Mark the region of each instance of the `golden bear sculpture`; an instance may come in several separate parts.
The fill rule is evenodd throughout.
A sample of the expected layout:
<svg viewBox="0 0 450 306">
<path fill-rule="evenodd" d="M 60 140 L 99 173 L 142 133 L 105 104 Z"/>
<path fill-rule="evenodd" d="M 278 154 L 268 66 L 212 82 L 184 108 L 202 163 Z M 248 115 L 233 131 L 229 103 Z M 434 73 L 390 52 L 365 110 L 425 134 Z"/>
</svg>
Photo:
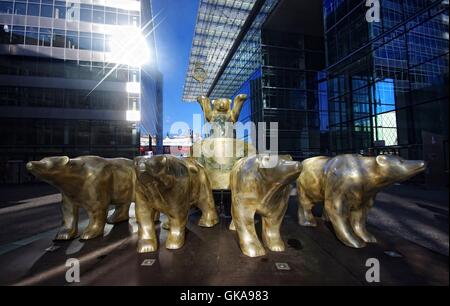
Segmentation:
<svg viewBox="0 0 450 306">
<path fill-rule="evenodd" d="M 154 222 L 156 214 L 162 211 L 169 219 L 169 232 L 166 244 L 166 249 L 179 249 L 184 245 L 185 237 L 185 231 L 190 207 L 195 204 L 202 212 L 202 216 L 199 222 L 199 226 L 212 227 L 219 222 L 210 183 L 203 167 L 193 159 L 181 159 L 168 155 L 162 155 L 149 158 L 143 157 L 135 157 L 135 166 L 137 179 L 136 186 L 136 216 L 138 227 L 138 245 L 137 249 L 139 253 L 153 252 L 157 250 L 157 240 Z"/>
<path fill-rule="evenodd" d="M 299 224 L 303 226 L 316 226 L 316 221 L 311 211 L 313 206 L 319 202 L 324 202 L 324 213 L 331 222 L 339 240 L 349 247 L 362 248 L 368 243 L 376 243 L 376 238 L 366 230 L 367 215 L 373 205 L 377 193 L 383 188 L 394 183 L 406 180 L 425 170 L 425 161 L 408 161 L 396 156 L 383 155 L 376 157 L 365 157 L 358 155 L 341 155 L 333 158 L 323 157 L 315 157 L 303 161 L 303 170 L 297 181 L 297 187 L 299 203 L 298 214 Z"/>
<path fill-rule="evenodd" d="M 231 211 L 233 220 L 230 226 L 230 230 L 236 230 L 239 238 L 240 248 L 245 255 L 251 257 L 256 257 L 266 255 L 265 250 L 258 237 L 255 230 L 254 218 L 256 213 L 260 214 L 262 218 L 262 225 L 263 229 L 262 233 L 263 241 L 271 251 L 280 252 L 285 250 L 285 246 L 280 234 L 280 227 L 288 206 L 288 201 L 291 190 L 290 184 L 294 182 L 300 173 L 302 168 L 301 163 L 293 161 L 291 156 L 280 156 L 258 155 L 239 160 L 232 169 L 231 176 L 232 207 Z"/>
<path fill-rule="evenodd" d="M 128 220 L 129 205 L 134 201 L 134 190 L 135 178 L 132 160 L 120 158 L 114 159 L 109 159 L 93 156 L 84 156 L 72 159 L 66 156 L 61 157 L 50 157 L 27 163 L 27 169 L 38 178 L 54 186 L 62 192 L 62 203 L 63 225 L 54 240 L 69 240 L 77 237 L 78 229 L 78 211 L 80 207 L 86 210 L 89 218 L 89 224 L 80 237 L 83 240 L 91 239 L 103 235 L 105 223 L 117 223 Z M 116 205 L 115 213 L 107 219 L 108 205 Z"/>
<path fill-rule="evenodd" d="M 242 94 L 237 96 L 236 96 L 233 102 L 233 107 L 231 110 L 231 99 L 223 98 L 212 101 L 213 107 L 211 109 L 211 102 L 209 98 L 205 96 L 201 96 L 196 99 L 201 106 L 206 120 L 211 123 L 217 123 L 223 125 L 227 122 L 235 123 L 239 120 L 240 113 L 244 104 L 247 99 L 247 95 Z"/>
</svg>

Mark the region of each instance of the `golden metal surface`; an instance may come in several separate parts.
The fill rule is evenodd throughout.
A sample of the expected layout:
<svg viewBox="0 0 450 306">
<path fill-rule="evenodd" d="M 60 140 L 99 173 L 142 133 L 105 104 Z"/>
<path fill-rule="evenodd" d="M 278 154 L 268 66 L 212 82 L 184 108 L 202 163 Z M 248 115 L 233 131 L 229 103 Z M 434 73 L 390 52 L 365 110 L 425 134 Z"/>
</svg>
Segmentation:
<svg viewBox="0 0 450 306">
<path fill-rule="evenodd" d="M 178 249 L 183 246 L 185 239 L 185 227 L 187 222 L 189 210 L 192 205 L 197 206 L 202 212 L 202 216 L 199 222 L 199 226 L 212 227 L 218 223 L 218 217 L 215 206 L 210 183 L 203 166 L 193 159 L 181 159 L 168 155 L 161 155 L 149 158 L 143 157 L 135 157 L 135 166 L 137 179 L 136 188 L 136 215 L 138 226 L 138 245 L 137 249 L 139 253 L 153 252 L 157 250 L 157 240 L 154 222 L 157 212 L 163 212 L 169 219 L 169 233 L 166 242 L 166 249 Z"/>
<path fill-rule="evenodd" d="M 134 192 L 135 178 L 132 160 L 120 158 L 114 159 L 108 159 L 92 156 L 84 156 L 72 159 L 65 157 L 51 157 L 45 158 L 40 161 L 32 161 L 27 164 L 27 169 L 35 176 L 59 189 L 62 194 L 62 203 L 63 225 L 54 240 L 69 240 L 75 238 L 78 232 L 78 211 L 80 207 L 86 209 L 89 219 L 89 224 L 80 237 L 84 240 L 91 239 L 103 235 L 105 223 L 116 223 L 127 221 L 129 217 L 128 213 L 130 204 L 134 201 Z M 107 212 L 109 204 L 115 206 L 114 214 L 107 219 Z"/>
<path fill-rule="evenodd" d="M 291 189 L 291 185 L 296 179 L 300 173 L 302 168 L 301 163 L 293 161 L 290 156 L 278 156 L 278 160 L 271 166 L 271 157 L 267 155 L 259 155 L 251 157 L 245 158 L 238 161 L 233 168 L 231 175 L 232 207 L 231 209 L 233 221 L 230 225 L 230 230 L 236 230 L 239 238 L 240 248 L 245 255 L 252 257 L 256 257 L 265 255 L 265 250 L 258 237 L 255 230 L 254 218 L 256 213 L 260 214 L 262 218 L 262 225 L 263 229 L 262 234 L 263 242 L 271 251 L 280 252 L 285 250 L 285 246 L 280 234 L 280 227 L 288 206 L 288 201 Z"/>
<path fill-rule="evenodd" d="M 235 97 L 233 104 L 233 109 L 231 109 L 231 99 L 223 98 L 212 101 L 213 107 L 211 109 L 211 102 L 209 98 L 204 96 L 198 97 L 197 100 L 201 106 L 205 116 L 206 121 L 212 123 L 217 123 L 221 125 L 227 122 L 237 123 L 241 111 L 244 104 L 247 99 L 247 95 L 242 94 Z"/>
<path fill-rule="evenodd" d="M 209 177 L 214 190 L 229 190 L 230 176 L 230 172 L 236 161 L 243 157 L 252 156 L 256 154 L 256 150 L 252 145 L 240 140 L 235 139 L 233 133 L 234 127 L 232 125 L 238 121 L 243 105 L 247 99 L 247 95 L 242 94 L 235 97 L 233 104 L 233 108 L 231 110 L 231 99 L 223 99 L 212 100 L 213 108 L 211 106 L 211 102 L 208 97 L 202 96 L 197 99 L 203 110 L 206 121 L 212 124 L 213 134 L 208 138 L 198 142 L 193 145 L 193 154 L 197 159 L 204 166 Z"/>
<path fill-rule="evenodd" d="M 200 156 L 196 159 L 204 166 L 211 183 L 213 190 L 229 190 L 230 178 L 230 173 L 235 163 L 241 158 L 256 155 L 256 149 L 251 145 L 241 140 L 237 140 L 232 138 L 208 138 L 204 140 L 196 142 L 193 149 L 194 156 Z"/>
<path fill-rule="evenodd" d="M 338 239 L 349 247 L 362 248 L 368 243 L 376 243 L 376 238 L 366 230 L 367 216 L 374 203 L 377 193 L 383 188 L 389 185 L 406 180 L 425 170 L 425 161 L 408 161 L 396 156 L 383 155 L 376 157 L 365 157 L 358 155 L 341 155 L 334 158 L 322 157 L 316 157 L 308 159 L 303 162 L 303 170 L 297 181 L 297 187 L 299 203 L 298 214 L 299 224 L 303 226 L 316 226 L 316 221 L 311 211 L 312 207 L 319 202 L 324 202 L 324 212 L 326 217 L 332 224 Z"/>
</svg>

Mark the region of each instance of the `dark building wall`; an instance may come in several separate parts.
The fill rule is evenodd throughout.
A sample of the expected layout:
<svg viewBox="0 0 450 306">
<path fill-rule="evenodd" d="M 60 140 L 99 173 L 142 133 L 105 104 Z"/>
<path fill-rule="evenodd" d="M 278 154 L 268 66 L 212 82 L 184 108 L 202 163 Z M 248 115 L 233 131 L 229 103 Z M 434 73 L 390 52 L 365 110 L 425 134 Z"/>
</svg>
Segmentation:
<svg viewBox="0 0 450 306">
<path fill-rule="evenodd" d="M 71 157 L 90 154 L 108 157 L 133 157 L 139 153 L 139 131 L 136 123 L 126 121 L 126 112 L 135 101 L 140 106 L 139 95 L 127 92 L 127 82 L 140 82 L 140 69 L 124 65 L 116 65 L 108 61 L 114 26 L 139 26 L 141 16 L 136 1 L 131 5 L 121 2 L 108 7 L 87 4 L 46 1 L 41 3 L 34 1 L 0 1 L 0 182 L 19 183 L 32 179 L 26 171 L 24 166 L 27 161 L 55 155 L 67 155 Z"/>
<path fill-rule="evenodd" d="M 159 154 L 163 154 L 163 75 L 158 71 L 157 64 L 157 50 L 155 41 L 154 24 L 152 6 L 152 2 L 148 0 L 141 1 L 142 30 L 143 34 L 146 38 L 147 44 L 150 50 L 151 56 L 151 61 L 142 67 L 141 76 L 141 136 L 146 137 L 152 140 L 156 138 L 156 147 L 152 147 L 152 152 Z"/>
<path fill-rule="evenodd" d="M 424 147 L 424 133 L 435 134 L 436 146 L 446 147 L 441 142 L 448 143 L 448 3 L 439 1 L 381 0 L 381 22 L 369 23 L 365 17 L 367 9 L 364 1 L 346 1 L 324 0 L 324 12 L 328 71 L 328 90 L 331 150 L 336 154 L 342 153 L 377 152 L 384 150 L 396 151 L 405 158 L 415 159 L 438 160 L 442 171 L 448 168 L 448 153 L 443 148 L 439 154 L 427 154 L 428 148 Z"/>
<path fill-rule="evenodd" d="M 262 37 L 262 62 L 263 122 L 279 122 L 279 137 L 278 141 L 280 154 L 290 154 L 296 159 L 303 159 L 313 156 L 319 155 L 321 151 L 320 142 L 319 89 L 319 72 L 325 67 L 325 60 L 323 38 L 296 33 L 283 32 L 268 30 L 263 30 Z"/>
<path fill-rule="evenodd" d="M 319 85 L 325 64 L 322 19 L 322 7 L 320 2 L 285 0 L 274 5 L 263 23 L 257 18 L 258 26 L 252 26 L 245 36 L 213 91 L 214 97 L 226 94 L 233 88 L 233 96 L 244 92 L 249 96 L 249 100 L 242 110 L 240 121 L 244 123 L 251 121 L 257 124 L 261 122 L 266 123 L 267 130 L 266 148 L 269 149 L 270 122 L 278 123 L 278 153 L 283 154 L 291 154 L 294 158 L 299 160 L 319 154 L 327 148 L 321 148 L 322 137 L 326 137 L 327 131 L 320 131 L 320 94 Z M 252 139 L 252 143 L 259 147 L 258 139 Z M 236 136 L 249 140 L 248 134 Z M 265 149 L 260 147 L 260 151 Z"/>
<path fill-rule="evenodd" d="M 163 81 L 162 74 L 154 69 L 148 70 L 144 68 L 141 75 L 141 112 L 142 116 L 141 121 L 141 136 L 146 137 L 156 138 L 156 147 L 152 148 L 153 152 L 160 154 L 162 153 L 163 129 L 163 123 L 162 119 L 163 109 L 163 94 L 162 96 Z"/>
</svg>

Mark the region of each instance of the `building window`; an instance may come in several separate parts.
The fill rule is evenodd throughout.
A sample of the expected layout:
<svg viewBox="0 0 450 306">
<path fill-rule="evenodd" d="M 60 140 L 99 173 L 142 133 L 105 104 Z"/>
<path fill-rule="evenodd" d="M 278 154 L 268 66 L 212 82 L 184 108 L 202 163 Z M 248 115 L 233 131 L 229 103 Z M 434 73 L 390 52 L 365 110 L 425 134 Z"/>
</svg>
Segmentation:
<svg viewBox="0 0 450 306">
<path fill-rule="evenodd" d="M 80 20 L 84 22 L 88 22 L 91 23 L 92 21 L 92 5 L 82 4 L 81 3 L 80 12 Z"/>
<path fill-rule="evenodd" d="M 11 39 L 12 44 L 24 44 L 25 33 L 24 28 L 23 26 L 15 26 L 13 27 L 12 36 L 12 41 Z"/>
<path fill-rule="evenodd" d="M 30 3 L 28 4 L 27 15 L 34 16 L 39 16 L 39 8 L 40 8 L 39 4 Z"/>
<path fill-rule="evenodd" d="M 92 47 L 91 42 L 91 33 L 82 32 L 80 33 L 79 44 L 79 49 L 84 50 L 91 50 Z"/>
<path fill-rule="evenodd" d="M 67 31 L 66 40 L 66 48 L 73 49 L 77 49 L 79 48 L 78 39 L 78 32 L 74 31 Z"/>
<path fill-rule="evenodd" d="M 54 14 L 54 18 L 57 19 L 65 19 L 66 17 L 66 2 L 64 1 L 55 1 Z"/>
<path fill-rule="evenodd" d="M 0 4 L 0 13 L 8 14 L 12 14 L 13 12 L 13 2 L 11 1 L 5 1 L 7 2 L 1 1 Z"/>
<path fill-rule="evenodd" d="M 92 45 L 92 49 L 93 51 L 104 52 L 104 36 L 103 34 L 99 34 L 95 33 L 93 34 Z"/>
<path fill-rule="evenodd" d="M 93 13 L 93 22 L 95 23 L 104 24 L 105 19 L 104 14 L 104 7 L 100 6 L 94 6 Z"/>
<path fill-rule="evenodd" d="M 139 21 L 139 16 L 130 16 L 131 20 L 131 25 L 138 27 L 140 26 Z"/>
<path fill-rule="evenodd" d="M 127 25 L 129 24 L 128 19 L 128 11 L 119 9 L 118 18 L 118 24 L 121 25 Z"/>
<path fill-rule="evenodd" d="M 28 45 L 38 45 L 39 37 L 38 32 L 38 28 L 34 27 L 27 27 L 26 30 L 26 36 L 25 43 Z"/>
<path fill-rule="evenodd" d="M 40 16 L 43 17 L 52 18 L 53 16 L 53 9 L 51 5 L 45 5 L 44 3 L 42 4 L 41 5 Z"/>
<path fill-rule="evenodd" d="M 17 15 L 26 15 L 26 3 L 24 3 L 16 2 L 15 5 L 14 9 L 14 13 Z"/>
<path fill-rule="evenodd" d="M 52 35 L 51 29 L 46 28 L 42 28 L 40 29 L 39 40 L 39 45 L 42 46 L 51 47 Z"/>
<path fill-rule="evenodd" d="M 64 48 L 65 46 L 65 32 L 64 30 L 60 30 L 54 29 L 53 32 L 53 47 L 59 47 Z"/>
<path fill-rule="evenodd" d="M 117 24 L 117 9 L 113 8 L 107 8 L 109 7 L 105 8 L 105 22 L 106 24 L 115 25 Z"/>
</svg>

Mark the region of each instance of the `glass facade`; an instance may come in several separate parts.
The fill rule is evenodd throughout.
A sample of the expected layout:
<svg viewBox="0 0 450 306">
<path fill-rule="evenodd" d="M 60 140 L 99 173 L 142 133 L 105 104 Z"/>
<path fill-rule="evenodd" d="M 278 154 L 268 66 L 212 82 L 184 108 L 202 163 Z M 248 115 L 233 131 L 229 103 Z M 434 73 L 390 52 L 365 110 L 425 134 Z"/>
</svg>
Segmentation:
<svg viewBox="0 0 450 306">
<path fill-rule="evenodd" d="M 184 86 L 183 101 L 195 102 L 198 96 L 206 94 L 206 92 L 211 86 L 213 81 L 238 35 L 240 30 L 257 0 L 199 0 L 199 5 L 196 26 L 191 51 L 189 65 Z M 206 74 L 206 78 L 202 88 L 201 84 L 193 78 L 196 67 L 201 67 Z"/>
<path fill-rule="evenodd" d="M 248 95 L 249 101 L 245 104 L 240 117 L 241 123 L 254 122 L 265 122 L 267 135 L 270 133 L 269 126 L 270 121 L 278 123 L 278 153 L 283 154 L 291 154 L 294 158 L 299 160 L 319 154 L 323 151 L 321 147 L 320 104 L 319 83 L 324 84 L 322 71 L 325 67 L 325 59 L 323 37 L 307 35 L 295 28 L 291 28 L 286 31 L 274 30 L 266 26 L 266 22 L 273 12 L 278 10 L 279 0 L 266 1 L 234 53 L 215 84 L 211 89 L 211 98 L 232 97 L 238 94 L 244 93 Z M 257 139 L 250 139 L 247 131 L 242 135 L 236 135 L 258 146 Z M 281 23 L 280 19 L 270 22 L 276 24 Z M 268 150 L 270 140 L 267 138 L 266 145 Z M 210 88 L 206 87 L 205 92 Z"/>
<path fill-rule="evenodd" d="M 71 157 L 88 154 L 110 157 L 133 157 L 140 152 L 140 134 L 157 134 L 156 130 L 152 128 L 152 122 L 160 120 L 162 113 L 149 113 L 156 108 L 157 100 L 156 93 L 161 91 L 161 76 L 141 82 L 141 68 L 127 64 L 114 57 L 113 42 L 116 34 L 141 28 L 141 23 L 151 19 L 151 2 L 130 0 L 118 1 L 79 0 L 75 1 L 33 0 L 0 1 L 0 162 L 8 174 L 2 179 L 11 183 L 24 182 L 30 179 L 24 167 L 27 161 L 54 155 L 67 155 Z M 130 121 L 127 115 L 130 111 L 141 112 L 141 121 Z M 156 60 L 149 64 L 147 70 L 157 75 Z"/>
<path fill-rule="evenodd" d="M 448 1 L 416 0 L 381 0 L 381 22 L 368 23 L 364 18 L 367 8 L 364 1 L 324 0 L 328 72 L 329 125 L 332 152 L 336 154 L 350 152 L 361 152 L 378 153 L 384 150 L 393 151 L 408 159 L 424 159 L 430 163 L 428 174 L 438 171 L 443 176 L 448 168 L 448 84 L 449 36 Z M 423 145 L 430 142 L 431 146 Z"/>
<path fill-rule="evenodd" d="M 324 0 L 328 71 L 329 122 L 331 143 L 331 148 L 334 153 L 356 152 L 374 150 L 380 147 L 394 148 L 405 157 L 413 159 L 419 158 L 430 159 L 424 152 L 425 133 L 431 133 L 444 139 L 448 139 L 448 76 L 449 46 L 448 1 L 390 0 L 381 0 L 381 22 L 368 23 L 364 18 L 367 8 L 364 1 L 344 1 Z M 448 152 L 446 157 L 443 149 L 449 144 L 447 140 L 442 146 L 441 158 L 448 170 Z"/>
<path fill-rule="evenodd" d="M 279 150 L 280 154 L 290 154 L 296 159 L 300 160 L 321 154 L 321 149 L 319 89 L 320 71 L 325 67 L 325 57 L 322 37 L 316 37 L 295 33 L 283 33 L 271 31 L 264 31 L 263 36 L 262 54 L 263 62 L 262 95 L 263 115 L 263 122 L 278 122 Z"/>
</svg>

